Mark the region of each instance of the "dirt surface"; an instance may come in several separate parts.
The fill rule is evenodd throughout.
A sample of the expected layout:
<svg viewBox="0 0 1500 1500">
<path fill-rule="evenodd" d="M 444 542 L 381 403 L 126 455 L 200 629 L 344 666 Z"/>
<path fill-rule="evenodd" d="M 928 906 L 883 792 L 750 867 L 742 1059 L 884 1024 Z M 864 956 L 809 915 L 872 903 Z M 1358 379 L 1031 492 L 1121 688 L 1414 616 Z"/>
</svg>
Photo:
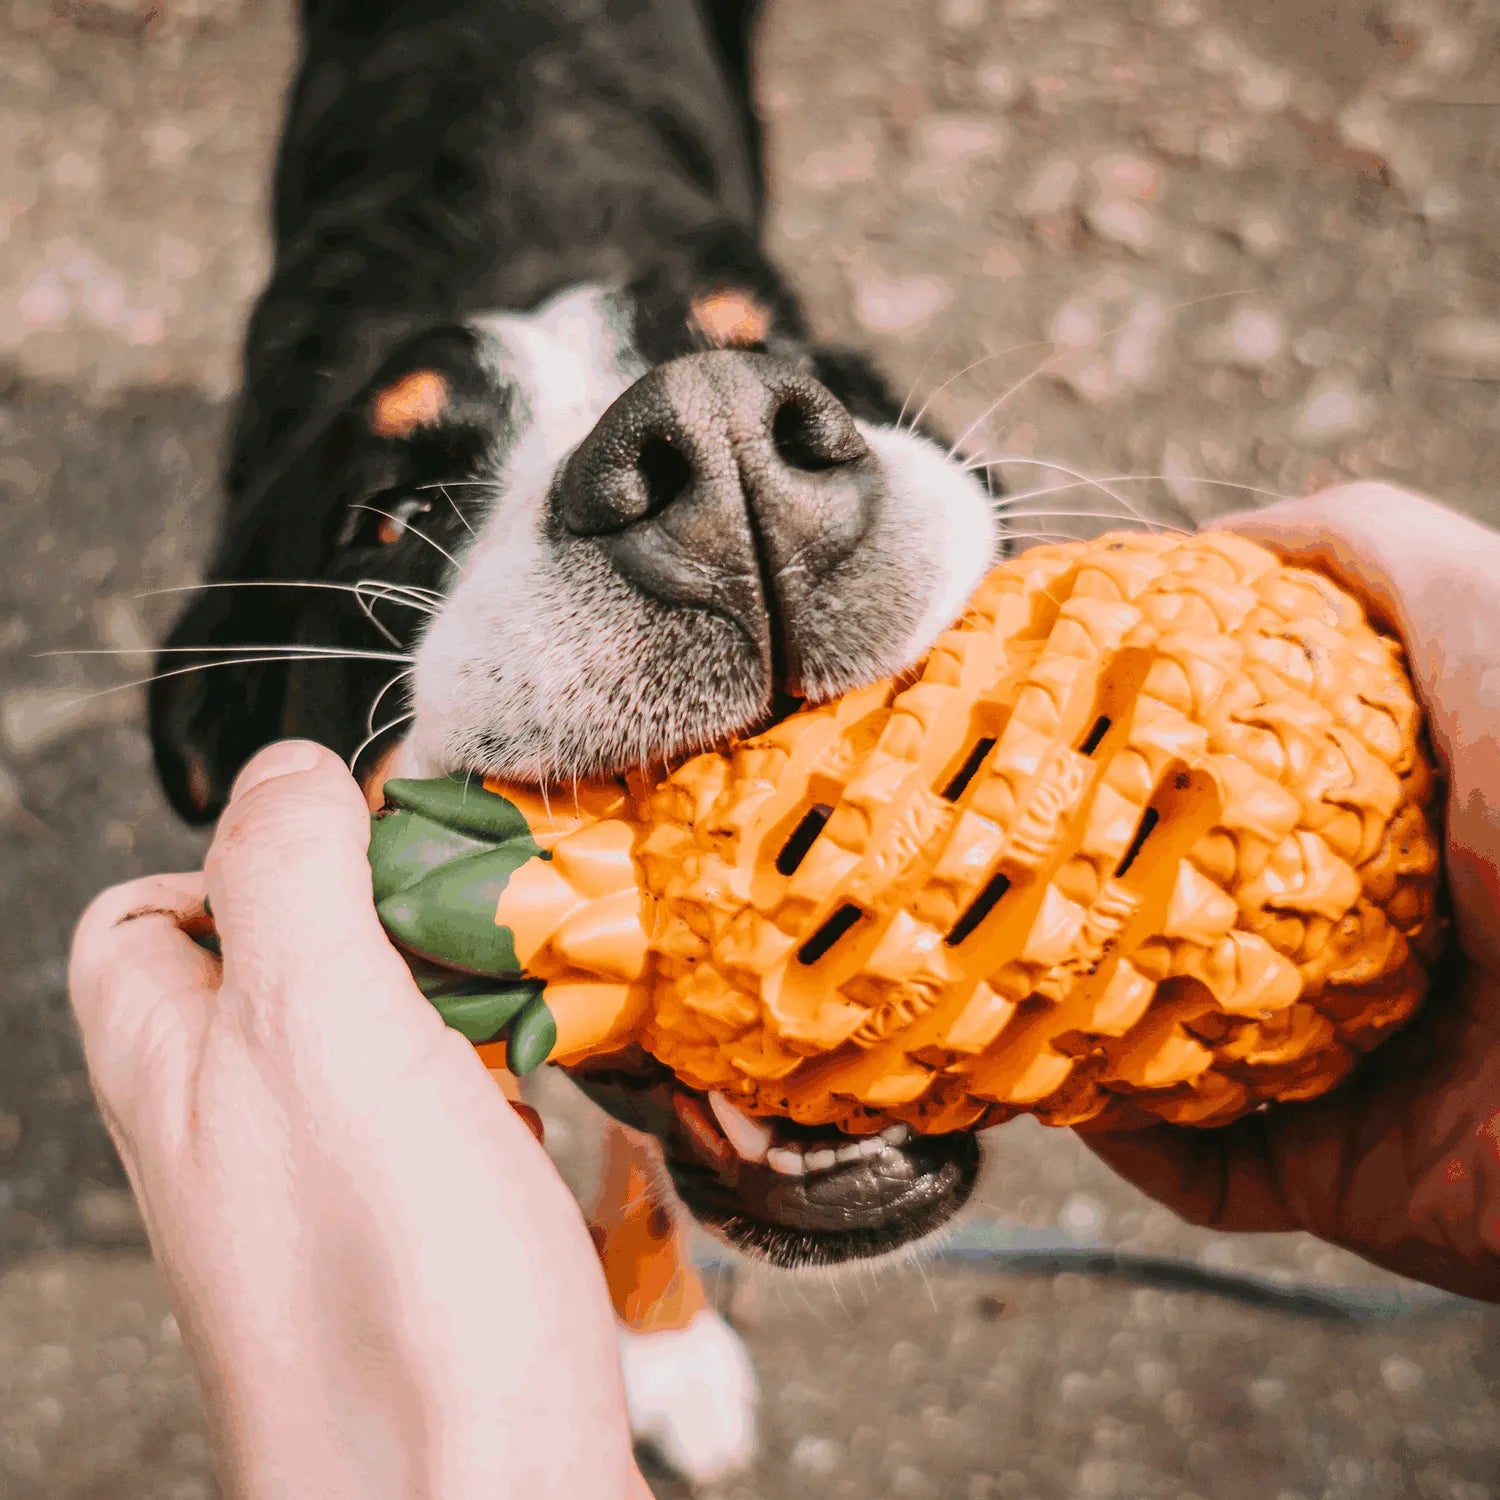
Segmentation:
<svg viewBox="0 0 1500 1500">
<path fill-rule="evenodd" d="M 761 66 L 775 183 L 774 245 L 826 332 L 865 345 L 980 458 L 1001 459 L 1012 492 L 1074 485 L 1014 509 L 1109 512 L 1128 502 L 1178 522 L 1353 475 L 1390 475 L 1500 521 L 1500 13 L 1494 0 L 1127 0 L 773 0 Z M 171 822 L 151 779 L 137 690 L 127 688 L 173 601 L 143 592 L 189 584 L 204 547 L 239 327 L 265 262 L 262 216 L 267 169 L 292 48 L 289 5 L 215 0 L 9 0 L 0 17 L 0 550 L 0 900 L 0 1449 L 0 1497 L 199 1499 L 215 1491 L 185 1358 L 90 1100 L 63 994 L 65 934 L 85 898 L 108 880 L 195 862 L 200 841 Z M 752 1500 L 819 1494 L 881 1500 L 1493 1500 L 1500 1496 L 1500 1317 L 1468 1307 L 1441 1318 L 1346 1323 L 1312 1320 L 1215 1296 L 1080 1275 L 927 1268 L 811 1283 L 754 1273 L 722 1292 L 758 1357 L 766 1390 L 764 1462 L 722 1495 Z M 1189 1231 L 1115 1182 L 1066 1135 L 1013 1125 L 993 1136 L 980 1216 L 1190 1259 L 1196 1266 L 1395 1291 L 1393 1280 L 1301 1238 L 1231 1239 Z M 588 1150 L 582 1116 L 565 1108 L 554 1137 L 572 1168 Z M 1071 532 L 1095 522 L 1051 514 L 1016 529 Z M 105 647 L 117 658 L 37 655 Z"/>
</svg>

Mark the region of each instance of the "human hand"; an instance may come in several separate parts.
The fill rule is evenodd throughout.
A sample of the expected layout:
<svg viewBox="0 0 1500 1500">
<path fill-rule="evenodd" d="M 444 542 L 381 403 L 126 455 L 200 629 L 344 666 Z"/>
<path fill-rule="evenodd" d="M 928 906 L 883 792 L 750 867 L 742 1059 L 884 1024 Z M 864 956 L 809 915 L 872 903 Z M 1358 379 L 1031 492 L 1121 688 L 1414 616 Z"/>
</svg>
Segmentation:
<svg viewBox="0 0 1500 1500">
<path fill-rule="evenodd" d="M 226 1493 L 235 1497 L 640 1497 L 648 1494 L 632 1462 L 613 1321 L 599 1266 L 581 1214 L 538 1143 L 461 1036 L 443 1026 L 385 936 L 374 913 L 366 854 L 369 816 L 360 790 L 334 755 L 304 741 L 268 748 L 241 773 L 201 874 L 162 876 L 114 888 L 92 903 L 76 931 L 69 980 L 92 1083 L 141 1209 L 165 1284 L 201 1383 Z M 223 949 L 223 967 L 181 930 L 201 913 L 208 891 Z"/>
<path fill-rule="evenodd" d="M 1354 484 L 1215 523 L 1270 546 L 1292 562 L 1322 569 L 1365 597 L 1375 616 L 1399 630 L 1447 784 L 1446 872 L 1458 950 L 1413 1024 L 1365 1058 L 1342 1088 L 1315 1102 L 1281 1105 L 1219 1129 L 1160 1128 L 1084 1139 L 1112 1168 L 1191 1222 L 1224 1230 L 1307 1231 L 1395 1271 L 1470 1296 L 1500 1301 L 1500 535 L 1425 498 L 1381 484 Z"/>
</svg>

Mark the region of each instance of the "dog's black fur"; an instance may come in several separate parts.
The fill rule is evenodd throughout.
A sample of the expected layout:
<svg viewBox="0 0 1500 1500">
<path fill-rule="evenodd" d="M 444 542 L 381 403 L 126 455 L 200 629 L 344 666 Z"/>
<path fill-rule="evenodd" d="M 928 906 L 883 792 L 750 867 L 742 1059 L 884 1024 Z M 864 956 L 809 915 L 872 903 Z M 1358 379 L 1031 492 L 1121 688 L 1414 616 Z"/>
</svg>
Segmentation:
<svg viewBox="0 0 1500 1500">
<path fill-rule="evenodd" d="M 592 281 L 625 286 L 636 348 L 654 365 L 699 347 L 687 315 L 694 296 L 731 285 L 751 293 L 772 315 L 768 352 L 796 354 L 856 415 L 889 422 L 897 407 L 870 364 L 849 352 L 808 347 L 802 311 L 761 249 L 760 133 L 750 98 L 749 41 L 758 0 L 451 0 L 418 7 L 391 0 L 304 0 L 302 55 L 278 157 L 274 202 L 275 265 L 247 332 L 242 393 L 226 475 L 227 505 L 210 581 L 355 579 L 372 571 L 359 534 L 339 540 L 350 509 L 467 478 L 484 448 L 502 440 L 503 415 L 477 365 L 465 318 L 497 309 L 528 309 L 568 286 Z M 387 648 L 338 598 L 306 590 L 210 589 L 174 629 L 150 703 L 158 771 L 176 809 L 196 822 L 218 814 L 237 768 L 260 746 L 286 733 L 306 734 L 349 755 L 364 736 L 367 705 L 390 673 L 370 664 L 220 666 L 204 672 L 186 648 L 300 642 Z M 437 368 L 459 397 L 440 426 L 408 442 L 373 437 L 367 419 L 368 393 L 417 368 Z M 380 559 L 379 576 L 432 586 L 443 564 L 437 551 L 417 544 Z M 423 527 L 442 545 L 464 535 L 454 511 L 435 508 Z"/>
<path fill-rule="evenodd" d="M 749 50 L 756 0 L 443 0 L 422 7 L 393 0 L 304 0 L 302 54 L 276 170 L 273 273 L 248 328 L 241 399 L 226 476 L 227 504 L 207 588 L 171 633 L 149 705 L 157 767 L 174 806 L 192 821 L 215 817 L 241 764 L 263 744 L 289 733 L 315 738 L 349 757 L 366 737 L 372 706 L 392 674 L 389 660 L 214 662 L 233 648 L 297 644 L 391 651 L 391 643 L 330 585 L 370 578 L 439 589 L 448 551 L 464 543 L 469 479 L 506 447 L 513 395 L 496 382 L 471 321 L 498 310 L 524 311 L 581 282 L 617 287 L 634 348 L 650 368 L 703 348 L 689 313 L 699 295 L 733 287 L 769 314 L 762 351 L 817 377 L 855 417 L 890 425 L 897 405 L 871 366 L 857 355 L 810 346 L 804 315 L 761 249 L 761 140 L 750 97 Z M 839 1194 L 775 1178 L 764 1168 L 726 1179 L 693 1153 L 664 1108 L 657 1122 L 682 1193 L 702 1216 L 767 1254 L 789 1261 L 875 1254 L 940 1223 L 971 1191 L 977 1155 L 972 1137 L 930 1138 L 891 1156 L 841 1239 Z M 373 395 L 411 371 L 437 371 L 448 394 L 438 421 L 400 436 L 381 436 L 370 421 Z M 376 537 L 383 517 L 419 498 L 428 506 L 420 536 Z M 757 1191 L 782 1212 L 800 1194 L 802 1226 L 755 1221 Z M 382 610 L 382 623 L 409 649 L 420 616 L 398 606 Z M 651 1090 L 641 1088 L 624 1114 L 653 1127 Z"/>
</svg>

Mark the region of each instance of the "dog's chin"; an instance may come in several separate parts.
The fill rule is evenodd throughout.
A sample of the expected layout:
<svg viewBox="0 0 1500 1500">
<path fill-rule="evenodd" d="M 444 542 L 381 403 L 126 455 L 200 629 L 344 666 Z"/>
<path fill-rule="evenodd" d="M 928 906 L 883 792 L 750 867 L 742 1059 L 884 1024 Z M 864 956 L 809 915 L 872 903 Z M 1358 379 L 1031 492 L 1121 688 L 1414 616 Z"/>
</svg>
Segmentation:
<svg viewBox="0 0 1500 1500">
<path fill-rule="evenodd" d="M 939 1230 L 968 1200 L 979 1174 L 980 1150 L 973 1132 L 889 1139 L 852 1136 L 829 1127 L 814 1129 L 775 1120 L 776 1144 L 797 1147 L 808 1161 L 844 1150 L 846 1159 L 793 1175 L 741 1154 L 721 1129 L 706 1095 L 687 1088 L 636 1050 L 631 1057 L 593 1063 L 570 1070 L 570 1076 L 589 1097 L 622 1123 L 655 1136 L 662 1144 L 666 1169 L 678 1197 L 700 1223 L 745 1255 L 788 1268 L 827 1266 L 888 1255 Z M 858 1157 L 851 1149 L 865 1142 Z"/>
</svg>

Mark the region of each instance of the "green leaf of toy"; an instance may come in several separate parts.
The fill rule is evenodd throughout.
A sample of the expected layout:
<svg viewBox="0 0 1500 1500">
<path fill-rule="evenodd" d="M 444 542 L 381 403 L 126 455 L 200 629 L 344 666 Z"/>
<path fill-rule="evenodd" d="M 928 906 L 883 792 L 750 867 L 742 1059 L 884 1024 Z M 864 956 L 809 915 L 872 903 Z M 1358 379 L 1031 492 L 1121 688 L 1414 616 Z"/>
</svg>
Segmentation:
<svg viewBox="0 0 1500 1500">
<path fill-rule="evenodd" d="M 489 841 L 510 840 L 521 836 L 531 842 L 530 827 L 521 811 L 503 795 L 487 790 L 479 781 L 458 777 L 441 777 L 428 779 L 393 779 L 383 784 L 383 795 L 390 806 L 420 814 L 434 822 L 457 831 Z"/>
<path fill-rule="evenodd" d="M 373 818 L 368 854 L 377 904 L 448 862 L 487 849 L 486 843 L 414 812 L 397 811 Z"/>
<path fill-rule="evenodd" d="M 471 1043 L 480 1044 L 497 1040 L 518 1015 L 541 994 L 542 985 L 536 981 L 527 981 L 491 989 L 433 995 L 429 998 L 447 1025 L 463 1034 Z"/>
<path fill-rule="evenodd" d="M 509 979 L 524 978 L 516 958 L 512 930 L 495 923 L 496 908 L 513 872 L 537 853 L 535 844 L 515 840 L 453 861 L 379 902 L 376 910 L 384 927 L 400 944 L 430 961 L 469 973 Z"/>
<path fill-rule="evenodd" d="M 516 1017 L 511 1025 L 507 1039 L 507 1064 L 513 1075 L 522 1076 L 534 1070 L 546 1061 L 556 1043 L 558 1034 L 555 1019 L 543 995 L 539 993 Z"/>
</svg>

